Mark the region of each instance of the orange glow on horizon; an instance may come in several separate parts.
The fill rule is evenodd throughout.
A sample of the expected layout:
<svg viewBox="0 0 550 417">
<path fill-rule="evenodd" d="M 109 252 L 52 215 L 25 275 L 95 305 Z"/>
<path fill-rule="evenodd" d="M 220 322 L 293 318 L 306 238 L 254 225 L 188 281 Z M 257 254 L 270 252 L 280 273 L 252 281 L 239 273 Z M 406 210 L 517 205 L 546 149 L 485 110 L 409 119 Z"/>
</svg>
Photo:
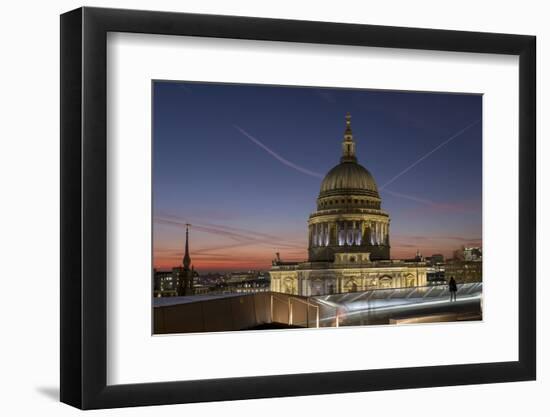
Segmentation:
<svg viewBox="0 0 550 417">
<path fill-rule="evenodd" d="M 231 254 L 215 254 L 201 253 L 194 255 L 191 250 L 192 263 L 196 271 L 211 272 L 254 270 L 270 270 L 272 259 L 276 256 L 274 251 L 255 248 L 255 250 L 241 251 Z M 418 249 L 424 257 L 428 257 L 434 254 L 441 254 L 446 258 L 451 258 L 454 251 L 463 246 L 482 246 L 478 239 L 461 243 L 447 241 L 445 245 L 436 245 L 432 242 L 424 242 L 418 245 L 403 242 L 403 246 L 397 245 L 392 245 L 391 254 L 391 259 L 413 259 Z M 183 253 L 175 255 L 173 251 L 169 256 L 161 252 L 154 255 L 154 268 L 162 270 L 170 269 L 174 267 L 181 266 Z M 288 251 L 280 250 L 281 257 L 284 261 L 299 262 L 308 260 L 307 250 L 300 251 L 296 250 Z"/>
</svg>

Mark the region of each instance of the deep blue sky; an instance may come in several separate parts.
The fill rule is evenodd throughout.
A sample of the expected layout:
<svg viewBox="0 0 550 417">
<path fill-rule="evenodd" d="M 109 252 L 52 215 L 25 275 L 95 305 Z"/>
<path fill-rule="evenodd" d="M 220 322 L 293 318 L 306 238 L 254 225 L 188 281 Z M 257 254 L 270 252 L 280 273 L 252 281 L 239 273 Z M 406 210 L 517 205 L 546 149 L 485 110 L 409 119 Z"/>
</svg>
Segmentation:
<svg viewBox="0 0 550 417">
<path fill-rule="evenodd" d="M 154 247 L 155 265 L 163 268 L 180 262 L 184 236 L 182 223 L 191 222 L 191 254 L 196 268 L 203 271 L 267 268 L 275 250 L 285 259 L 300 259 L 306 256 L 306 224 L 308 216 L 314 209 L 321 179 L 284 164 L 257 142 L 296 166 L 322 175 L 339 162 L 345 112 L 350 112 L 359 162 L 372 173 L 379 187 L 468 126 L 466 130 L 432 153 L 381 191 L 383 209 L 391 215 L 392 257 L 412 256 L 418 247 L 426 256 L 438 252 L 448 255 L 462 244 L 481 244 L 482 138 L 481 130 L 482 97 L 477 95 L 267 86 L 232 84 L 189 83 L 154 81 L 153 132 Z"/>
</svg>

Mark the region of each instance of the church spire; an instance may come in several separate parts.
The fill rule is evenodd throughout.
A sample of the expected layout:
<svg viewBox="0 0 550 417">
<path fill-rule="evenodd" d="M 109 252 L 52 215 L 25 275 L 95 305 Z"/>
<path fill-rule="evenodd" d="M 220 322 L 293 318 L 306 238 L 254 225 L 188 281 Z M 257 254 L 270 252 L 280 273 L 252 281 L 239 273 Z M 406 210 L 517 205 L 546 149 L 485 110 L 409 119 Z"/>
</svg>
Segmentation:
<svg viewBox="0 0 550 417">
<path fill-rule="evenodd" d="M 344 134 L 344 140 L 342 143 L 342 153 L 341 162 L 358 162 L 355 153 L 355 144 L 351 128 L 351 116 L 349 112 L 346 115 L 346 126 Z"/>
<path fill-rule="evenodd" d="M 185 252 L 183 262 L 184 270 L 189 270 L 189 267 L 191 263 L 191 260 L 189 252 L 189 228 L 190 224 L 188 222 L 186 225 L 186 231 Z"/>
</svg>

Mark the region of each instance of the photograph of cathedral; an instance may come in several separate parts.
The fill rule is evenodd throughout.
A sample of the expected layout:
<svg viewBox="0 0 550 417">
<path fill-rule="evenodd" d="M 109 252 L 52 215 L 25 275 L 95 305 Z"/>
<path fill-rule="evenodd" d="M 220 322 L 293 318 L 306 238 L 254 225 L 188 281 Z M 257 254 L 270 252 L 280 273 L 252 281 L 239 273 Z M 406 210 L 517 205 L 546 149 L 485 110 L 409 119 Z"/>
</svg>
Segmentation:
<svg viewBox="0 0 550 417">
<path fill-rule="evenodd" d="M 153 81 L 153 263 L 152 280 L 153 334 L 249 330 L 261 330 L 447 322 L 482 321 L 482 96 L 471 94 L 417 92 L 162 81 Z"/>
</svg>

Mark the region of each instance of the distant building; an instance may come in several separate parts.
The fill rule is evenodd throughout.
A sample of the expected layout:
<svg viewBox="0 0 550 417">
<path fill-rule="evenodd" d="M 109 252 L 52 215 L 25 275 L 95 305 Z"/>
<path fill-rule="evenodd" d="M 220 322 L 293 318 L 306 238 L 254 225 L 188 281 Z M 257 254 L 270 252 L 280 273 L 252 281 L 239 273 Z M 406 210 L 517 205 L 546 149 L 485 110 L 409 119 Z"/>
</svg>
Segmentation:
<svg viewBox="0 0 550 417">
<path fill-rule="evenodd" d="M 160 271 L 154 270 L 153 274 L 154 288 L 154 297 L 160 297 L 177 296 L 177 289 L 178 285 L 177 278 L 173 272 L 174 271 Z"/>
<path fill-rule="evenodd" d="M 445 260 L 443 254 L 433 254 L 432 256 L 424 258 L 428 266 L 427 271 L 427 281 L 429 285 L 439 285 L 446 284 L 445 271 Z"/>
<path fill-rule="evenodd" d="M 189 224 L 186 224 L 186 231 L 185 252 L 181 266 L 175 267 L 170 271 L 153 271 L 154 293 L 154 297 L 183 296 L 193 295 L 196 291 L 202 293 L 204 292 L 203 287 L 196 282 L 198 275 L 191 264 L 191 259 L 189 251 Z"/>
<path fill-rule="evenodd" d="M 195 284 L 199 284 L 208 287 L 212 287 L 216 285 L 224 282 L 224 275 L 220 273 L 212 272 L 208 273 L 202 274 L 198 276 L 195 282 Z"/>
<path fill-rule="evenodd" d="M 481 248 L 477 247 L 465 247 L 463 252 L 465 261 L 481 262 L 482 260 L 482 253 Z"/>
<path fill-rule="evenodd" d="M 240 293 L 248 293 L 269 291 L 270 287 L 270 282 L 269 277 L 266 273 L 258 271 L 249 271 L 245 272 L 235 272 L 227 274 L 226 278 L 222 284 L 217 287 L 223 292 Z"/>
<path fill-rule="evenodd" d="M 457 282 L 461 283 L 482 282 L 482 261 L 474 261 L 458 260 L 454 259 L 452 260 L 448 260 L 445 265 L 445 276 L 447 281 L 453 276 Z"/>
<path fill-rule="evenodd" d="M 431 256 L 426 258 L 426 260 L 430 265 L 434 265 L 443 264 L 445 261 L 444 256 L 441 254 L 434 254 Z"/>
<path fill-rule="evenodd" d="M 183 267 L 175 267 L 168 271 L 162 271 L 154 270 L 154 297 L 163 297 L 178 296 L 178 290 L 182 285 L 185 275 Z M 195 271 L 193 271 L 193 294 L 204 293 L 204 288 L 208 288 L 198 283 L 199 274 Z"/>
<path fill-rule="evenodd" d="M 446 283 L 445 270 L 445 266 L 441 264 L 433 265 L 427 267 L 427 283 L 430 285 L 440 285 Z"/>
</svg>

